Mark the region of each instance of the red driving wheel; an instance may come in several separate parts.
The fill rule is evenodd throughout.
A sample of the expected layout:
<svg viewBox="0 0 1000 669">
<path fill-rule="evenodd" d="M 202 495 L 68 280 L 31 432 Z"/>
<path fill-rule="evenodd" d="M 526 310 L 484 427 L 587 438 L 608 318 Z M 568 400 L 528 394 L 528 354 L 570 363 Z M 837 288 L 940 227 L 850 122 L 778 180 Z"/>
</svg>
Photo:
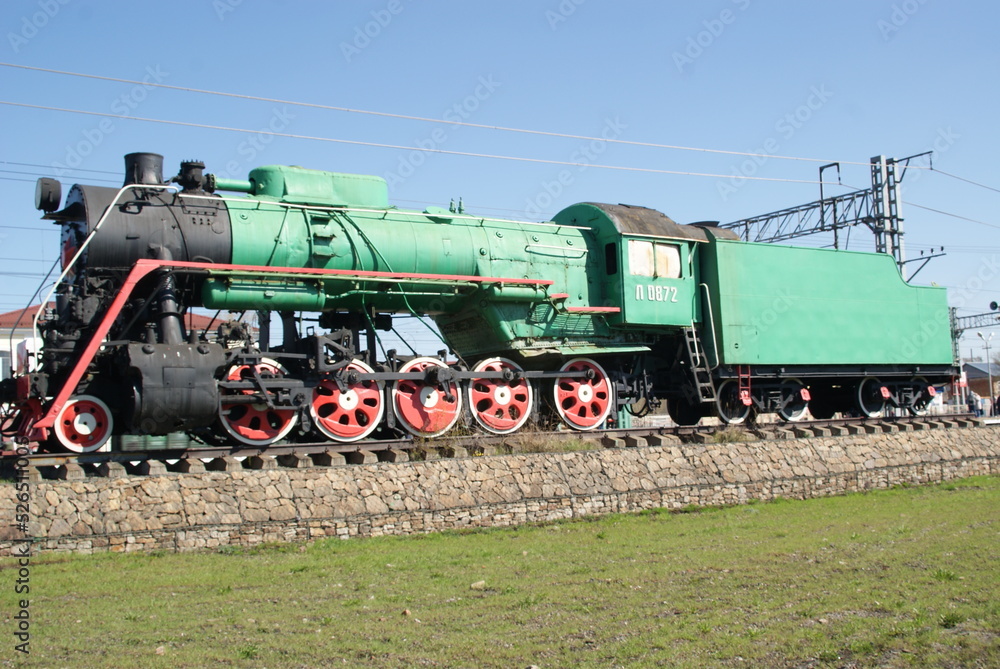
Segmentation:
<svg viewBox="0 0 1000 669">
<path fill-rule="evenodd" d="M 468 388 L 468 400 L 476 421 L 484 430 L 497 434 L 508 434 L 522 427 L 530 416 L 532 406 L 533 394 L 531 385 L 527 379 L 521 378 L 511 381 L 490 378 L 486 379 L 473 379 Z M 521 368 L 512 361 L 502 358 L 493 358 L 482 361 L 475 366 L 473 372 L 502 372 L 506 370 L 521 372 Z"/>
<path fill-rule="evenodd" d="M 223 395 L 219 412 L 220 423 L 227 433 L 241 443 L 252 446 L 267 446 L 276 442 L 288 434 L 297 422 L 297 413 L 295 409 L 285 409 L 269 408 L 265 402 L 243 403 L 227 403 Z M 255 365 L 236 365 L 231 368 L 226 376 L 227 380 L 234 381 L 253 378 L 253 366 L 263 379 L 284 376 L 286 371 L 281 365 L 272 359 L 263 358 Z M 239 393 L 249 395 L 254 394 L 254 390 L 243 390 Z"/>
<path fill-rule="evenodd" d="M 425 437 L 433 437 L 444 433 L 456 423 L 461 413 L 461 401 L 458 386 L 455 382 L 445 383 L 445 393 L 435 384 L 430 384 L 418 379 L 403 379 L 395 382 L 392 391 L 393 409 L 396 417 L 407 431 L 416 436 Z M 436 358 L 422 357 L 407 362 L 399 369 L 400 373 L 422 372 L 433 366 L 445 368 L 448 366 Z"/>
<path fill-rule="evenodd" d="M 592 371 L 593 378 L 579 377 L 559 378 L 553 387 L 557 411 L 564 422 L 571 427 L 578 430 L 589 430 L 598 427 L 608 417 L 612 404 L 610 379 L 601 366 L 590 358 L 577 358 L 567 362 L 559 371 L 564 372 Z"/>
<path fill-rule="evenodd" d="M 377 428 L 384 414 L 384 406 L 382 390 L 379 384 L 373 380 L 360 381 L 349 385 L 345 391 L 341 391 L 334 379 L 324 379 L 314 388 L 310 408 L 310 412 L 316 428 L 329 439 L 342 442 L 353 442 L 364 438 Z M 365 363 L 358 361 L 353 361 L 345 367 L 344 372 L 373 373 L 373 369 Z"/>
</svg>

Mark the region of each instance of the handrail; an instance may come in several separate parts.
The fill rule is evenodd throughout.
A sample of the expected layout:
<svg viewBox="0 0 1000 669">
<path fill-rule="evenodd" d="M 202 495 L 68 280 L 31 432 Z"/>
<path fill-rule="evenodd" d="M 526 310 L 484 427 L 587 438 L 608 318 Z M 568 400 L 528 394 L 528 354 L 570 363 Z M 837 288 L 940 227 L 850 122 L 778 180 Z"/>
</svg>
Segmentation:
<svg viewBox="0 0 1000 669">
<path fill-rule="evenodd" d="M 714 320 L 714 315 L 711 304 L 711 298 L 709 288 L 705 282 L 700 282 L 699 287 L 704 288 L 706 297 L 706 306 L 708 311 L 710 328 L 712 332 L 713 354 L 715 358 L 715 364 L 709 369 L 714 370 L 720 366 L 721 361 L 718 352 L 716 337 L 716 332 Z"/>
</svg>

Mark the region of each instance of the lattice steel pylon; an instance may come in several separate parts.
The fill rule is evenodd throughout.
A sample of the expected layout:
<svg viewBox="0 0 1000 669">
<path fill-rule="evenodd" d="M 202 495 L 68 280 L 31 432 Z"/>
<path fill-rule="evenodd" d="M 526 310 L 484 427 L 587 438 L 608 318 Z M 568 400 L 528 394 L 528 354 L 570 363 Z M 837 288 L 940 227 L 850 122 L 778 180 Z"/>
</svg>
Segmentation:
<svg viewBox="0 0 1000 669">
<path fill-rule="evenodd" d="M 898 195 L 898 182 L 896 178 L 896 160 L 878 156 L 870 159 L 873 200 L 873 216 L 869 226 L 875 236 L 876 252 L 887 253 L 894 257 L 901 269 L 905 261 L 905 249 L 903 241 L 903 223 Z"/>
<path fill-rule="evenodd" d="M 1000 327 L 1000 313 L 995 311 L 961 317 L 957 316 L 957 308 L 951 307 L 949 310 L 950 314 L 953 348 L 953 354 L 956 364 L 960 361 L 959 340 L 965 331 L 971 329 L 982 329 L 992 327 Z"/>
<path fill-rule="evenodd" d="M 904 266 L 909 262 L 921 262 L 908 279 L 913 278 L 929 260 L 944 254 L 933 252 L 908 261 L 905 252 L 903 223 L 899 185 L 911 160 L 932 153 L 925 152 L 901 159 L 876 156 L 870 159 L 872 187 L 868 189 L 855 191 L 832 197 L 824 197 L 822 170 L 836 166 L 839 174 L 839 163 L 831 163 L 820 168 L 820 200 L 814 202 L 724 224 L 719 227 L 735 230 L 746 241 L 773 243 L 820 233 L 833 232 L 833 248 L 841 248 L 840 232 L 862 224 L 874 233 L 876 251 L 892 255 L 905 279 Z"/>
</svg>

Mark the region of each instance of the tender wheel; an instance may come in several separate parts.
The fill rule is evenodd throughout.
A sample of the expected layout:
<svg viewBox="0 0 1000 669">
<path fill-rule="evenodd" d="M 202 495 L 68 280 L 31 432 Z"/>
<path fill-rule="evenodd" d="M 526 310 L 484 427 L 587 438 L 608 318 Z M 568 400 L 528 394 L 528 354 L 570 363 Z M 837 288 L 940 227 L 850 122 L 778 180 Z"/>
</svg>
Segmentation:
<svg viewBox="0 0 1000 669">
<path fill-rule="evenodd" d="M 821 396 L 815 396 L 808 402 L 808 409 L 813 418 L 817 420 L 828 420 L 833 418 L 836 412 L 836 407 L 833 401 L 820 395 Z"/>
<path fill-rule="evenodd" d="M 413 435 L 421 437 L 434 437 L 442 434 L 451 428 L 457 421 L 461 413 L 461 400 L 457 383 L 451 381 L 444 384 L 445 393 L 434 384 L 429 384 L 421 380 L 402 379 L 396 382 L 392 389 L 392 402 L 395 415 L 404 428 Z M 411 360 L 400 368 L 399 373 L 422 372 L 433 366 L 447 368 L 446 364 L 435 358 L 424 357 Z"/>
<path fill-rule="evenodd" d="M 857 408 L 863 417 L 873 418 L 881 416 L 884 410 L 886 401 L 888 399 L 887 391 L 880 381 L 874 377 L 866 377 L 858 384 L 856 395 Z"/>
<path fill-rule="evenodd" d="M 88 395 L 79 395 L 68 401 L 58 415 L 52 431 L 56 441 L 62 448 L 74 453 L 88 453 L 96 451 L 106 444 L 112 434 L 113 420 L 108 406 L 98 398 Z"/>
<path fill-rule="evenodd" d="M 297 423 L 297 411 L 293 409 L 270 409 L 265 402 L 246 404 L 226 403 L 224 396 L 219 409 L 220 424 L 231 437 L 244 444 L 261 447 L 271 445 L 286 436 Z M 263 379 L 285 376 L 286 370 L 273 359 L 263 358 L 255 365 L 234 365 L 226 375 L 226 380 L 235 381 L 253 378 L 253 366 Z M 253 395 L 254 390 L 243 390 L 242 394 Z"/>
<path fill-rule="evenodd" d="M 332 440 L 342 442 L 352 442 L 365 438 L 377 428 L 384 414 L 384 405 L 382 389 L 376 381 L 370 380 L 349 384 L 345 392 L 341 392 L 335 379 L 323 379 L 313 390 L 310 406 L 310 414 L 316 427 L 323 435 Z M 373 373 L 374 369 L 360 361 L 353 361 L 344 368 L 343 372 Z"/>
<path fill-rule="evenodd" d="M 738 425 L 743 423 L 749 416 L 752 408 L 752 404 L 745 404 L 740 396 L 738 380 L 728 379 L 721 384 L 717 390 L 716 406 L 718 415 L 721 421 L 730 425 Z"/>
<path fill-rule="evenodd" d="M 702 410 L 700 405 L 694 405 L 682 398 L 669 398 L 667 401 L 667 412 L 671 419 L 679 426 L 692 426 L 697 425 L 702 416 Z"/>
<path fill-rule="evenodd" d="M 554 394 L 557 411 L 564 422 L 571 427 L 578 430 L 589 430 L 598 427 L 607 417 L 611 409 L 611 386 L 608 376 L 598 363 L 588 358 L 576 358 L 563 365 L 560 372 L 593 371 L 593 378 L 559 378 L 554 385 Z"/>
<path fill-rule="evenodd" d="M 783 421 L 790 422 L 795 422 L 800 420 L 805 416 L 809 403 L 808 396 L 808 392 L 803 384 L 797 379 L 790 379 L 781 384 L 781 389 L 782 399 L 791 398 L 779 409 L 778 414 Z"/>
<path fill-rule="evenodd" d="M 914 389 L 921 391 L 914 398 L 912 403 L 907 408 L 908 412 L 914 416 L 925 416 L 928 412 L 928 406 L 933 399 L 936 393 L 933 386 L 929 383 L 925 377 L 919 376 L 911 378 L 910 382 L 914 387 Z"/>
<path fill-rule="evenodd" d="M 521 378 L 515 381 L 509 381 L 502 379 L 473 379 L 468 387 L 468 401 L 476 421 L 486 431 L 497 434 L 507 434 L 513 432 L 523 426 L 530 416 L 533 399 L 532 385 L 525 379 Z M 502 358 L 494 358 L 480 361 L 474 368 L 473 372 L 503 372 L 507 370 L 514 372 L 522 371 L 521 367 L 509 360 Z"/>
</svg>

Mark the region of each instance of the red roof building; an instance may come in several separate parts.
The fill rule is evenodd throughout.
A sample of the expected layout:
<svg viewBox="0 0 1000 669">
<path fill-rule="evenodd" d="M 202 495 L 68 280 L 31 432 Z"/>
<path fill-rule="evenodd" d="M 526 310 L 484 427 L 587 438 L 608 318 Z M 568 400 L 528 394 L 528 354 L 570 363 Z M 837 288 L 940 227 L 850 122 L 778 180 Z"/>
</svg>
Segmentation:
<svg viewBox="0 0 1000 669">
<path fill-rule="evenodd" d="M 18 345 L 27 340 L 28 351 L 35 348 L 29 344 L 32 336 L 32 323 L 40 305 L 36 304 L 25 309 L 20 309 L 0 314 L 0 379 L 10 376 L 12 369 L 16 368 L 14 361 Z M 222 318 L 215 318 L 190 312 L 184 318 L 184 325 L 187 330 L 193 329 L 206 332 L 211 340 L 219 325 L 227 320 Z M 51 302 L 47 305 L 54 310 L 55 305 Z"/>
<path fill-rule="evenodd" d="M 17 324 L 17 332 L 31 330 L 34 316 L 40 305 L 35 304 L 22 311 L 21 309 L 0 314 L 0 337 L 8 335 L 10 330 Z M 185 329 L 213 331 L 226 319 L 210 317 L 190 312 L 184 318 Z M 55 304 L 51 301 L 47 306 L 54 310 Z M 26 332 L 20 336 L 26 336 Z"/>
</svg>

